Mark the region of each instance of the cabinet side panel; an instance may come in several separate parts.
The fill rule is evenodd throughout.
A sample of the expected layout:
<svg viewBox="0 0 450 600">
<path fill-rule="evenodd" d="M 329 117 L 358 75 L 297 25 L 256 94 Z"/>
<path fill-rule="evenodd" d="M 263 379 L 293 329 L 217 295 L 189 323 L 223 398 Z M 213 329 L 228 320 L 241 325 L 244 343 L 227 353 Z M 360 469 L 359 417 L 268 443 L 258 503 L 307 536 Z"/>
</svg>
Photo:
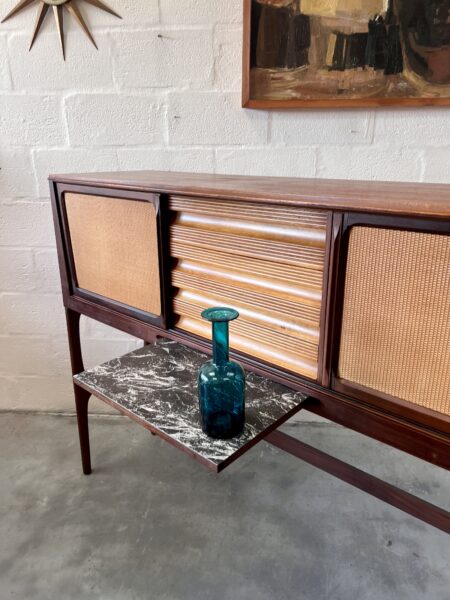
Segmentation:
<svg viewBox="0 0 450 600">
<path fill-rule="evenodd" d="M 77 283 L 79 288 L 157 316 L 161 315 L 161 299 L 156 206 L 151 202 L 147 202 L 72 193 L 65 193 L 64 198 Z"/>
<path fill-rule="evenodd" d="M 350 233 L 345 289 L 338 377 L 345 380 L 450 416 L 450 236 L 364 227 L 353 227 Z"/>
<path fill-rule="evenodd" d="M 170 197 L 170 250 L 173 261 L 172 282 L 174 289 L 174 309 L 177 328 L 210 339 L 210 324 L 201 320 L 200 313 L 204 308 L 217 305 L 225 305 L 238 309 L 241 318 L 231 324 L 230 339 L 232 348 L 271 364 L 315 380 L 318 376 L 318 356 L 328 213 L 289 207 L 260 205 L 256 203 L 181 197 Z"/>
</svg>

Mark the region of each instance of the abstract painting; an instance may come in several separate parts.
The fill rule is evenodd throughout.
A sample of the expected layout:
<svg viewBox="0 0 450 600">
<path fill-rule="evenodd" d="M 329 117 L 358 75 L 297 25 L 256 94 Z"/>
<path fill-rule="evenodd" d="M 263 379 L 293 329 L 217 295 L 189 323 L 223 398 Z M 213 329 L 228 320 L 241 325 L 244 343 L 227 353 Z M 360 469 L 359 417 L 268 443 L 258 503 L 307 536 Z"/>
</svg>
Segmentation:
<svg viewBox="0 0 450 600">
<path fill-rule="evenodd" d="M 450 104 L 450 0 L 244 0 L 244 53 L 243 104 L 248 107 L 369 106 L 397 104 L 411 105 Z"/>
</svg>

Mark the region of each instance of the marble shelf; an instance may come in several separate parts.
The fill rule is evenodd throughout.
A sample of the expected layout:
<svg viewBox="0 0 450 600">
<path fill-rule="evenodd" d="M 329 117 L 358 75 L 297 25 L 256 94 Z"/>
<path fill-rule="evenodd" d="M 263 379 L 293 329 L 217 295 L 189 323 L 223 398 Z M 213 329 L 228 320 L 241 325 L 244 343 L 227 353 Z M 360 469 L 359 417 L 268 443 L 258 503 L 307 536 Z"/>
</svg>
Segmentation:
<svg viewBox="0 0 450 600">
<path fill-rule="evenodd" d="M 246 425 L 242 434 L 230 440 L 214 440 L 203 433 L 200 425 L 197 392 L 197 372 L 208 356 L 179 343 L 165 340 L 158 340 L 157 344 L 148 346 L 76 375 L 74 379 L 76 384 L 138 422 L 154 433 L 185 452 L 201 463 L 215 471 L 220 471 L 301 409 L 307 396 L 253 373 L 246 373 Z"/>
</svg>

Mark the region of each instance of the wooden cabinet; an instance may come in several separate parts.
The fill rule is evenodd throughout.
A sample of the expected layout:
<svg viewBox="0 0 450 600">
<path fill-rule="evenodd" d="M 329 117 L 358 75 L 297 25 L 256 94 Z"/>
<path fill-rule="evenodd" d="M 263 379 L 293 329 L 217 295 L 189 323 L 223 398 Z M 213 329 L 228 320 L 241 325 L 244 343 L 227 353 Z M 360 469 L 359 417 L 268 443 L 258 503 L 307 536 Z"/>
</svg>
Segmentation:
<svg viewBox="0 0 450 600">
<path fill-rule="evenodd" d="M 150 341 L 161 335 L 209 352 L 209 327 L 199 316 L 207 306 L 226 305 L 238 309 L 242 317 L 231 327 L 231 348 L 244 366 L 306 393 L 317 401 L 307 408 L 316 413 L 449 469 L 450 465 L 450 186 L 238 177 L 144 172 L 55 176 L 50 178 L 65 307 L 73 313 L 86 315 Z"/>
</svg>

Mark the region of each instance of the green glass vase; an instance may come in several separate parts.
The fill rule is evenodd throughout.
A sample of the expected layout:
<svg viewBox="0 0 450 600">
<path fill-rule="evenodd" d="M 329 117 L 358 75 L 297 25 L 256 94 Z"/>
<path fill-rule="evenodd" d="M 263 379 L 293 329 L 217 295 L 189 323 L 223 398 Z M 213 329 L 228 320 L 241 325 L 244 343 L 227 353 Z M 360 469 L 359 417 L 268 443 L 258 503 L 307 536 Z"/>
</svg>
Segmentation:
<svg viewBox="0 0 450 600">
<path fill-rule="evenodd" d="M 238 318 L 239 314 L 236 310 L 224 307 L 209 308 L 202 312 L 202 317 L 212 323 L 213 358 L 202 365 L 199 372 L 198 381 L 199 403 L 202 427 L 203 431 L 210 437 L 218 439 L 227 439 L 237 436 L 242 432 L 245 421 L 245 375 L 241 366 L 237 363 L 229 360 L 229 321 Z"/>
</svg>

